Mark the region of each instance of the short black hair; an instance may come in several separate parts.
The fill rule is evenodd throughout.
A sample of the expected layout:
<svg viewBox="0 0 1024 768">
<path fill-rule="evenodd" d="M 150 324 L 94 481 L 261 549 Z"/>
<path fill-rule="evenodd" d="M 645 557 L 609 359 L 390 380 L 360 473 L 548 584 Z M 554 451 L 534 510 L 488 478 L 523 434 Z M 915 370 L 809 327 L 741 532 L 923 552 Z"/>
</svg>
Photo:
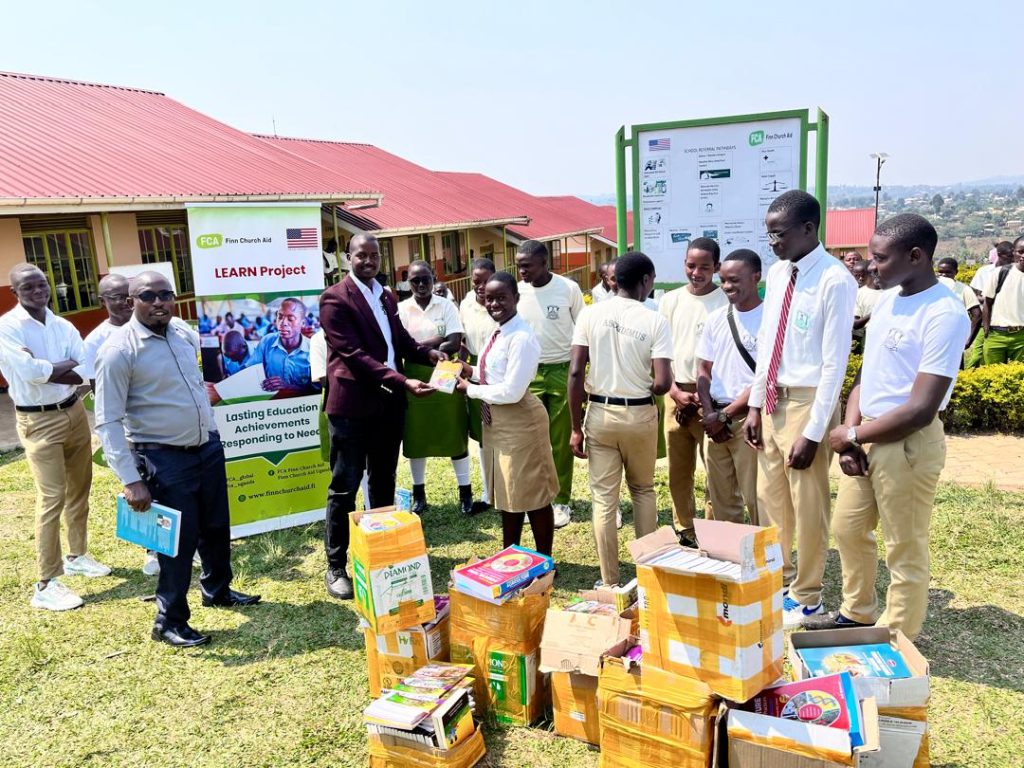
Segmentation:
<svg viewBox="0 0 1024 768">
<path fill-rule="evenodd" d="M 946 266 L 950 266 L 954 268 L 954 270 L 958 270 L 959 265 L 956 259 L 951 257 L 945 257 L 938 260 L 936 267 Z"/>
<path fill-rule="evenodd" d="M 866 269 L 868 265 L 868 261 L 863 259 L 858 259 L 858 261 L 852 264 L 852 269 L 857 269 L 862 268 Z"/>
<path fill-rule="evenodd" d="M 650 258 L 640 251 L 631 251 L 624 254 L 614 262 L 614 272 L 617 284 L 621 289 L 632 290 L 638 286 L 646 275 L 654 273 L 655 269 L 654 265 Z"/>
<path fill-rule="evenodd" d="M 687 251 L 694 250 L 700 250 L 712 253 L 714 265 L 720 264 L 721 250 L 718 242 L 711 238 L 707 237 L 698 237 L 690 242 Z"/>
<path fill-rule="evenodd" d="M 494 261 L 489 258 L 482 257 L 472 261 L 471 267 L 471 271 L 474 271 L 478 269 L 485 269 L 495 273 L 496 267 Z"/>
<path fill-rule="evenodd" d="M 814 196 L 802 190 L 790 190 L 775 198 L 768 208 L 767 213 L 779 213 L 794 219 L 796 224 L 807 222 L 813 223 L 816 227 L 820 227 L 821 215 L 820 204 Z"/>
<path fill-rule="evenodd" d="M 762 262 L 760 257 L 754 250 L 742 248 L 733 251 L 726 257 L 725 261 L 737 261 L 742 262 L 751 268 L 755 272 L 760 273 L 762 270 Z"/>
<path fill-rule="evenodd" d="M 1024 240 L 1024 234 L 1023 234 L 1019 236 L 1013 241 L 1013 246 L 1015 247 Z"/>
<path fill-rule="evenodd" d="M 333 236 L 327 240 L 325 247 L 325 251 L 331 253 L 336 252 L 337 248 L 337 241 Z"/>
<path fill-rule="evenodd" d="M 920 248 L 930 259 L 933 255 L 938 241 L 937 232 L 930 222 L 921 215 L 910 213 L 902 213 L 894 216 L 878 224 L 875 230 L 875 235 L 890 239 L 897 246 L 908 252 L 915 247 Z"/>
<path fill-rule="evenodd" d="M 546 245 L 542 242 L 530 239 L 522 242 L 517 249 L 517 254 L 524 255 L 531 257 L 540 257 L 547 263 L 549 253 Z"/>
<path fill-rule="evenodd" d="M 998 255 L 1003 256 L 1007 256 L 1012 254 L 1014 247 L 1014 243 L 1007 241 L 1002 241 L 995 244 L 995 248 Z"/>
<path fill-rule="evenodd" d="M 412 261 L 409 265 L 409 271 L 416 267 L 423 267 L 427 269 L 433 277 L 434 273 L 433 268 L 430 263 L 426 261 L 421 259 L 417 259 Z"/>
<path fill-rule="evenodd" d="M 498 282 L 507 287 L 512 291 L 513 295 L 518 295 L 518 282 L 509 272 L 499 271 L 494 273 L 487 283 Z"/>
</svg>

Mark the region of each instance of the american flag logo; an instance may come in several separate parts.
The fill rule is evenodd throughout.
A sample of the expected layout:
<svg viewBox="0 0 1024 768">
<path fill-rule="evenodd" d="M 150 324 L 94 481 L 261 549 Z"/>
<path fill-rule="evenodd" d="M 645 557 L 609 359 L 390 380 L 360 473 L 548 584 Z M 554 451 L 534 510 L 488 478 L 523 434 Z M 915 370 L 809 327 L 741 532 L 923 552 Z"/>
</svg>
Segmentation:
<svg viewBox="0 0 1024 768">
<path fill-rule="evenodd" d="M 649 151 L 670 150 L 670 139 L 666 138 L 656 139 L 649 140 L 648 145 Z"/>
<path fill-rule="evenodd" d="M 296 249 L 315 248 L 318 244 L 317 228 L 311 227 L 309 228 L 290 228 L 286 230 L 287 247 L 290 249 Z"/>
</svg>

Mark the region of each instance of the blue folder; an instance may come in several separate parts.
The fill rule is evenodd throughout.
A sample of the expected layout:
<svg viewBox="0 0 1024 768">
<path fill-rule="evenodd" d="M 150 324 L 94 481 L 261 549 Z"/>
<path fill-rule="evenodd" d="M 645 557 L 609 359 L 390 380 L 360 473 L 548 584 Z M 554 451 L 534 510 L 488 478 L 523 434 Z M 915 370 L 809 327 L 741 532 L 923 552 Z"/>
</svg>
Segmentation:
<svg viewBox="0 0 1024 768">
<path fill-rule="evenodd" d="M 116 537 L 129 542 L 171 557 L 176 557 L 178 553 L 180 533 L 180 511 L 153 502 L 149 509 L 144 512 L 136 512 L 128 504 L 123 495 L 119 494 L 117 498 L 117 514 Z"/>
</svg>

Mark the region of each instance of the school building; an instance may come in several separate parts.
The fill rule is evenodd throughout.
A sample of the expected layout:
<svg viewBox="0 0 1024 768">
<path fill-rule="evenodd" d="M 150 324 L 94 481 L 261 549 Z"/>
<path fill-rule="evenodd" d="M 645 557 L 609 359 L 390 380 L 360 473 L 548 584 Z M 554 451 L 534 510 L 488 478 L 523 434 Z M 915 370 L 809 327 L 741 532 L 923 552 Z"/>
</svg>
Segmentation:
<svg viewBox="0 0 1024 768">
<path fill-rule="evenodd" d="M 353 233 L 370 232 L 379 238 L 386 271 L 394 284 L 410 261 L 421 258 L 433 263 L 438 274 L 460 297 L 468 288 L 470 259 L 489 255 L 502 268 L 512 268 L 516 245 L 529 237 L 549 243 L 556 270 L 570 275 L 588 289 L 615 236 L 607 234 L 607 212 L 582 200 L 537 197 L 479 174 L 434 172 L 370 145 L 261 136 L 241 131 L 190 108 L 158 92 L 16 73 L 0 73 L 0 298 L 0 314 L 15 305 L 7 274 L 15 264 L 27 261 L 40 267 L 50 278 L 53 310 L 71 320 L 84 336 L 106 316 L 98 300 L 97 281 L 114 266 L 169 262 L 173 265 L 182 317 L 195 318 L 186 206 L 196 203 L 253 203 L 308 202 L 321 206 L 323 243 L 335 237 L 342 252 Z"/>
<path fill-rule="evenodd" d="M 826 250 L 834 256 L 841 257 L 846 252 L 857 251 L 865 261 L 869 258 L 868 245 L 875 228 L 874 208 L 859 208 L 861 209 L 831 210 L 826 211 Z"/>
</svg>

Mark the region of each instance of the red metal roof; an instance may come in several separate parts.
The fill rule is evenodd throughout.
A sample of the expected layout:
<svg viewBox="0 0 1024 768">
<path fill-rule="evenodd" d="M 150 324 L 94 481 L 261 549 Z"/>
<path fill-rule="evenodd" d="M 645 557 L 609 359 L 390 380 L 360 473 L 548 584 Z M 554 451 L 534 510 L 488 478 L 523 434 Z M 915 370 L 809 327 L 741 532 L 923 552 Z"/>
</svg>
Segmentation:
<svg viewBox="0 0 1024 768">
<path fill-rule="evenodd" d="M 540 199 L 549 201 L 566 210 L 571 211 L 583 220 L 592 221 L 594 225 L 603 227 L 599 236 L 613 244 L 617 244 L 617 233 L 616 208 L 612 205 L 596 205 L 576 196 L 546 196 Z M 632 211 L 627 211 L 627 248 L 633 241 Z"/>
<path fill-rule="evenodd" d="M 258 135 L 257 140 L 328 169 L 343 168 L 346 175 L 366 186 L 381 190 L 385 195 L 380 207 L 345 211 L 343 217 L 365 230 L 412 230 L 446 226 L 492 224 L 526 220 L 527 210 L 515 200 L 493 200 L 468 194 L 463 188 L 437 173 L 371 145 L 365 144 L 275 137 Z"/>
<path fill-rule="evenodd" d="M 875 229 L 874 208 L 844 210 L 827 210 L 826 215 L 826 248 L 849 247 L 866 247 Z"/>
<path fill-rule="evenodd" d="M 373 191 L 373 185 L 357 182 L 343 171 L 321 167 L 202 114 L 156 92 L 12 73 L 0 73 L 0 197 L 25 201 L 91 198 L 170 198 L 190 200 L 222 196 L 304 196 L 310 199 L 339 199 Z"/>
<path fill-rule="evenodd" d="M 437 174 L 461 187 L 468 194 L 478 199 L 515 207 L 524 211 L 530 218 L 529 225 L 508 226 L 508 231 L 514 235 L 526 239 L 554 239 L 562 236 L 588 233 L 599 234 L 602 229 L 601 223 L 588 214 L 583 216 L 574 205 L 568 206 L 558 203 L 556 199 L 537 197 L 481 174 L 457 172 L 441 172 Z"/>
</svg>

